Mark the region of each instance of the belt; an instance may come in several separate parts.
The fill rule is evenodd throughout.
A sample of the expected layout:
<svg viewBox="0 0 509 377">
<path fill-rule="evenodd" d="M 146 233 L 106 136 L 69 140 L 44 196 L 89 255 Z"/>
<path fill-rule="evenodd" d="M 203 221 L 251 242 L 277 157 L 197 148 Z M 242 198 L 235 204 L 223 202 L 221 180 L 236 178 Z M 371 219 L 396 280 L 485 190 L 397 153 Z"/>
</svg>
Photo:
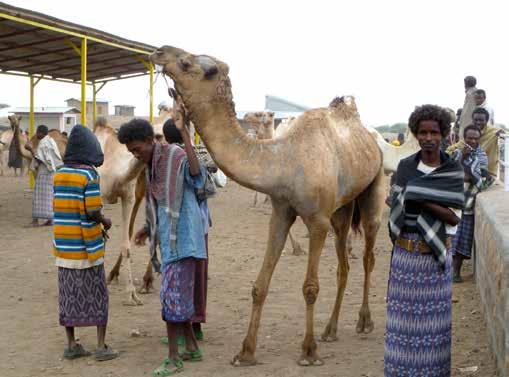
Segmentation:
<svg viewBox="0 0 509 377">
<path fill-rule="evenodd" d="M 421 254 L 431 254 L 432 250 L 425 241 L 421 240 L 415 240 L 400 238 L 398 238 L 395 243 L 399 247 L 411 253 L 415 252 L 419 252 Z M 451 237 L 446 237 L 446 247 L 448 250 L 451 246 Z"/>
</svg>

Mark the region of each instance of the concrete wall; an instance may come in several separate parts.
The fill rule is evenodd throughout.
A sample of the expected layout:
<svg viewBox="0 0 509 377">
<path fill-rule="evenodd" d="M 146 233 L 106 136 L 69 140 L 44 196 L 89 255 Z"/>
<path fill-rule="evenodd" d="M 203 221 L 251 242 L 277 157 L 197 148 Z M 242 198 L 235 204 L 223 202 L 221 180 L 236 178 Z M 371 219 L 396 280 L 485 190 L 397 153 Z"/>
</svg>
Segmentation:
<svg viewBox="0 0 509 377">
<path fill-rule="evenodd" d="M 61 130 L 61 125 L 63 121 L 63 116 L 64 115 L 60 114 L 35 113 L 35 128 L 40 125 L 46 125 L 50 129 L 54 129 Z M 28 130 L 29 126 L 29 114 L 22 114 L 22 118 L 20 124 L 22 130 Z"/>
<path fill-rule="evenodd" d="M 500 377 L 509 377 L 509 192 L 504 192 L 502 186 L 498 185 L 478 195 L 477 198 L 475 214 L 476 218 L 475 230 L 476 258 L 475 264 L 477 285 L 479 290 L 488 330 L 491 348 L 496 358 Z"/>
</svg>

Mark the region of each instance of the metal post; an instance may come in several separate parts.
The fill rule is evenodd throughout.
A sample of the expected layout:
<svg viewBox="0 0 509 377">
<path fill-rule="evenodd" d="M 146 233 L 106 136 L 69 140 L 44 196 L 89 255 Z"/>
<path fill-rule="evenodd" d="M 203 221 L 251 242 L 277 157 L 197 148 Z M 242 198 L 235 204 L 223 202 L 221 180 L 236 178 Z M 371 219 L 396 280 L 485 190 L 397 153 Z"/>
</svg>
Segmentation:
<svg viewBox="0 0 509 377">
<path fill-rule="evenodd" d="M 81 122 L 83 126 L 86 126 L 86 87 L 87 81 L 86 83 L 87 77 L 87 39 L 82 37 L 81 44 L 81 52 L 80 50 L 81 58 Z"/>
<path fill-rule="evenodd" d="M 152 63 L 150 63 L 149 66 L 149 77 L 150 81 L 149 94 L 150 97 L 149 102 L 149 107 L 150 105 L 149 112 L 149 120 L 152 125 L 154 117 L 153 110 L 153 91 L 154 71 L 154 67 Z"/>
<path fill-rule="evenodd" d="M 96 85 L 94 81 L 93 84 L 93 126 L 95 126 L 96 119 L 97 115 L 96 98 L 96 93 L 97 95 L 96 89 Z"/>
<path fill-rule="evenodd" d="M 34 136 L 35 130 L 35 126 L 34 103 L 34 89 L 36 84 L 34 78 L 31 74 L 30 77 L 30 98 L 29 127 L 28 132 L 29 130 L 29 139 L 30 139 Z M 30 169 L 29 174 L 29 185 L 30 189 L 34 189 L 35 183 L 35 178 L 33 173 Z M 22 148 L 25 146 L 19 146 Z"/>
<path fill-rule="evenodd" d="M 504 167 L 504 190 L 509 193 L 509 135 L 505 135 L 504 140 L 504 162 L 502 163 Z"/>
</svg>

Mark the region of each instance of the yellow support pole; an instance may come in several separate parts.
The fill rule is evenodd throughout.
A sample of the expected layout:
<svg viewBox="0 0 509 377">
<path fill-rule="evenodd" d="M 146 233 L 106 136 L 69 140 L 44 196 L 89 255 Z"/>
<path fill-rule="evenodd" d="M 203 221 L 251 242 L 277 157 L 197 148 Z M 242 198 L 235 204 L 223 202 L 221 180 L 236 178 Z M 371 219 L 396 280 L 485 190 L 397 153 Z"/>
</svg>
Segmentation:
<svg viewBox="0 0 509 377">
<path fill-rule="evenodd" d="M 95 126 L 97 114 L 96 99 L 96 95 L 97 93 L 96 88 L 96 84 L 97 83 L 93 82 L 93 125 L 91 126 Z"/>
<path fill-rule="evenodd" d="M 149 120 L 152 125 L 154 117 L 153 110 L 153 91 L 154 71 L 154 67 L 152 63 L 150 63 L 149 66 L 149 76 L 150 80 L 149 95 L 150 99 L 149 100 L 149 107 L 150 105 L 149 112 Z"/>
<path fill-rule="evenodd" d="M 39 77 L 36 81 L 33 75 L 30 75 L 30 97 L 29 120 L 29 140 L 33 137 L 35 133 L 35 124 L 34 103 L 34 89 L 37 84 L 43 77 Z M 29 180 L 30 188 L 33 189 L 35 185 L 35 178 L 31 170 L 29 173 Z"/>
<path fill-rule="evenodd" d="M 86 83 L 87 75 L 87 38 L 82 38 L 81 43 L 81 122 L 83 126 L 86 126 L 86 87 L 87 81 Z"/>
</svg>

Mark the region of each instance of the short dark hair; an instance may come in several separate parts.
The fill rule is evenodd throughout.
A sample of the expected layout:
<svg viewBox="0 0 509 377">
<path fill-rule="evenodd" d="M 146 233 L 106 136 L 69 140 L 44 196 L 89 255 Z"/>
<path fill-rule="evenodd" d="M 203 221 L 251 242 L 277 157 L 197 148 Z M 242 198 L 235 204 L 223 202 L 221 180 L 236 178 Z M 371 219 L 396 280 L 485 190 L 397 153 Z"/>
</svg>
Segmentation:
<svg viewBox="0 0 509 377">
<path fill-rule="evenodd" d="M 180 144 L 183 143 L 183 140 L 179 130 L 177 128 L 173 120 L 173 119 L 170 118 L 164 123 L 163 128 L 163 133 L 165 138 L 168 143 L 176 143 Z"/>
<path fill-rule="evenodd" d="M 466 87 L 472 87 L 476 86 L 477 82 L 476 78 L 473 76 L 466 76 L 464 79 L 464 83 Z"/>
<path fill-rule="evenodd" d="M 118 141 L 122 144 L 126 144 L 133 141 L 141 141 L 152 140 L 154 137 L 154 133 L 152 125 L 147 120 L 139 118 L 135 118 L 121 126 L 118 132 Z"/>
<path fill-rule="evenodd" d="M 445 137 L 449 134 L 450 130 L 451 117 L 448 111 L 443 108 L 436 105 L 426 104 L 427 105 L 418 106 L 412 113 L 409 118 L 408 125 L 410 130 L 415 137 L 418 133 L 420 122 L 429 120 L 438 122 L 440 130 L 442 137 Z"/>
<path fill-rule="evenodd" d="M 486 120 L 489 121 L 490 117 L 489 112 L 485 109 L 481 107 L 477 107 L 472 113 L 472 120 L 475 113 L 476 114 L 484 114 L 486 116 Z"/>
<path fill-rule="evenodd" d="M 46 135 L 48 134 L 49 130 L 47 126 L 45 125 L 39 125 L 36 130 L 36 133 L 40 133 Z"/>
<path fill-rule="evenodd" d="M 486 98 L 486 94 L 485 90 L 481 89 L 477 89 L 474 93 L 476 95 L 481 95 Z"/>
<path fill-rule="evenodd" d="M 472 130 L 476 131 L 480 134 L 481 134 L 481 130 L 476 126 L 472 124 L 469 125 L 464 128 L 463 133 L 463 138 L 465 138 L 468 131 Z"/>
</svg>

